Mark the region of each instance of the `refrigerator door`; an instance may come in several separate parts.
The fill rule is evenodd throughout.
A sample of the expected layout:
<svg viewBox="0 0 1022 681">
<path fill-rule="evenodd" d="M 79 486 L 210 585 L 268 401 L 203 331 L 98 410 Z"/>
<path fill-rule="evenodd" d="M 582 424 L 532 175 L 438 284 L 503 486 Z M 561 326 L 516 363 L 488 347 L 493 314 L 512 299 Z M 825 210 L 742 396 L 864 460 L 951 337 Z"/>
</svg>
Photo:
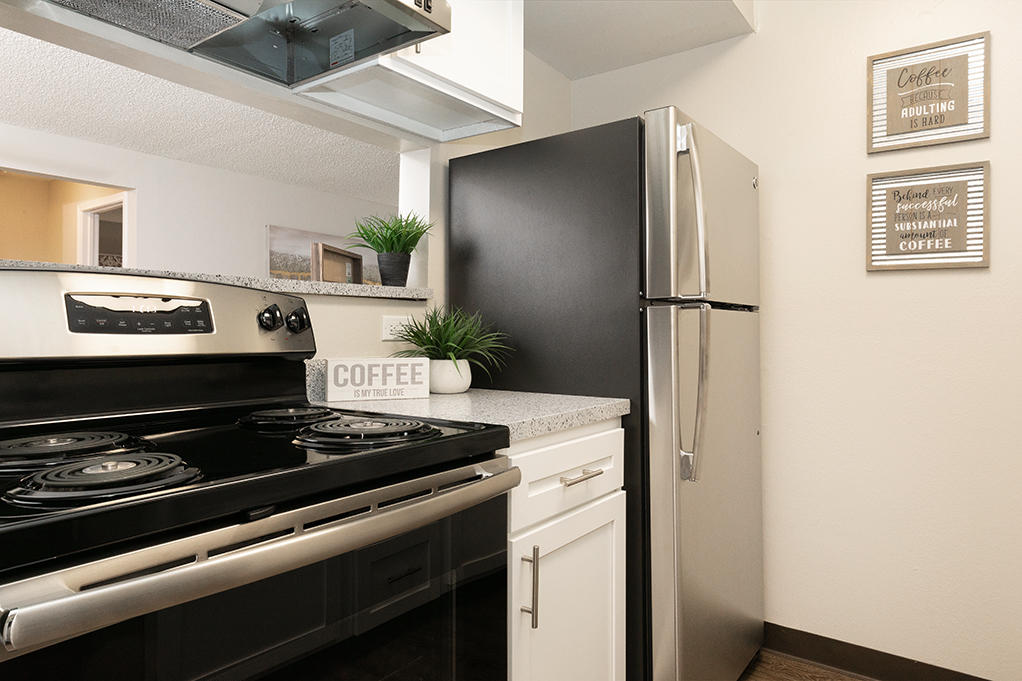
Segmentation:
<svg viewBox="0 0 1022 681">
<path fill-rule="evenodd" d="M 646 221 L 645 244 L 645 297 L 651 299 L 704 300 L 754 306 L 759 306 L 758 207 L 758 166 L 674 107 L 666 107 L 645 112 L 645 207 Z"/>
<path fill-rule="evenodd" d="M 763 603 L 758 312 L 715 309 L 707 304 L 692 307 L 654 306 L 647 309 L 651 563 L 652 663 L 654 681 L 736 681 L 763 641 Z"/>
</svg>

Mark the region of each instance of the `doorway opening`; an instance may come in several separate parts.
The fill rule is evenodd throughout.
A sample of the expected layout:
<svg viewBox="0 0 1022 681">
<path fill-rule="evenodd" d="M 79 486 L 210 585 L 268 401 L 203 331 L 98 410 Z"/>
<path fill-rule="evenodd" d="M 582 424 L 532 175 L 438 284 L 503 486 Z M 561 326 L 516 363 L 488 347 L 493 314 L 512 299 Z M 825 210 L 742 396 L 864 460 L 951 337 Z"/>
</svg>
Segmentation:
<svg viewBox="0 0 1022 681">
<path fill-rule="evenodd" d="M 127 192 L 122 192 L 78 203 L 76 207 L 78 218 L 78 234 L 77 265 L 96 265 L 112 267 L 125 267 L 124 226 L 124 206 L 127 199 Z"/>
</svg>

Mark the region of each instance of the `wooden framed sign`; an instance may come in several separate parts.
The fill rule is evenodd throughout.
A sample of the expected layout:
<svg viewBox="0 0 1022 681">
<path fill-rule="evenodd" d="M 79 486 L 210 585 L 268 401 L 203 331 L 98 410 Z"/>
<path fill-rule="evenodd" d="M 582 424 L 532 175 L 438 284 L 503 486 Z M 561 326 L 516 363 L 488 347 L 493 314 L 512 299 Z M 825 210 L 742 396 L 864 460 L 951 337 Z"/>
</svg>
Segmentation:
<svg viewBox="0 0 1022 681">
<path fill-rule="evenodd" d="M 867 64 L 867 148 L 870 153 L 989 137 L 989 59 L 990 33 L 986 32 L 868 57 Z"/>
<path fill-rule="evenodd" d="M 868 175 L 867 181 L 867 243 L 866 270 L 980 267 L 989 267 L 989 226 L 987 221 L 989 200 L 989 162 L 980 162 Z"/>
</svg>

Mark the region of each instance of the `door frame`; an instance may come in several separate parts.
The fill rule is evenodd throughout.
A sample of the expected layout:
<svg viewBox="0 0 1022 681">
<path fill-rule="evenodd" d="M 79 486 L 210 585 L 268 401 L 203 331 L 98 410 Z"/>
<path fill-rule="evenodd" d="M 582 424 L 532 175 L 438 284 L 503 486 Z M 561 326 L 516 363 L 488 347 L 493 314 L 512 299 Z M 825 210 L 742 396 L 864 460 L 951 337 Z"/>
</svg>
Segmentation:
<svg viewBox="0 0 1022 681">
<path fill-rule="evenodd" d="M 99 214 L 118 206 L 122 207 L 122 267 L 126 268 L 135 266 L 135 219 L 136 215 L 134 191 L 123 191 L 117 193 L 77 203 L 75 207 L 76 213 L 76 263 L 80 265 L 97 266 L 98 259 Z"/>
</svg>

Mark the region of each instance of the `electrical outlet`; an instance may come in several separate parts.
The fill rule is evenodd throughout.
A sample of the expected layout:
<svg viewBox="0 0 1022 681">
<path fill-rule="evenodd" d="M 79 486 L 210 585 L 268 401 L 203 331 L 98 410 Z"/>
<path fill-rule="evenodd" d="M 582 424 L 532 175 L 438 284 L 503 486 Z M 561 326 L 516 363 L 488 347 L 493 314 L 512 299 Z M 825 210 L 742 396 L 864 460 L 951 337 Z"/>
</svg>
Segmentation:
<svg viewBox="0 0 1022 681">
<path fill-rule="evenodd" d="M 381 341 L 398 341 L 396 334 L 399 327 L 409 321 L 409 317 L 405 316 L 382 316 Z"/>
</svg>

